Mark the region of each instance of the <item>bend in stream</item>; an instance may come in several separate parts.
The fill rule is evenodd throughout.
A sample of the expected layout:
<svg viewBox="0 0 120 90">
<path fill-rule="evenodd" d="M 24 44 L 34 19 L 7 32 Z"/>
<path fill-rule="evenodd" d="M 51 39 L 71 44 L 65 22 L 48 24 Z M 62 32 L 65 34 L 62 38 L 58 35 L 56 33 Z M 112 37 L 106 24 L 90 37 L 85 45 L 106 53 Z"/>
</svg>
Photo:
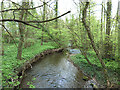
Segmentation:
<svg viewBox="0 0 120 90">
<path fill-rule="evenodd" d="M 68 59 L 66 55 L 62 53 L 54 53 L 54 54 L 46 56 L 47 57 L 43 58 L 44 59 L 33 64 L 33 68 L 27 70 L 26 73 L 26 74 L 22 82 L 21 87 L 22 88 L 27 88 L 30 87 L 26 84 L 29 82 L 33 82 L 31 83 L 37 88 L 80 88 L 84 87 L 85 81 L 83 79 L 84 73 L 83 75 L 82 71 L 78 70 L 72 63 L 67 60 Z M 32 79 L 35 78 L 35 80 Z"/>
</svg>

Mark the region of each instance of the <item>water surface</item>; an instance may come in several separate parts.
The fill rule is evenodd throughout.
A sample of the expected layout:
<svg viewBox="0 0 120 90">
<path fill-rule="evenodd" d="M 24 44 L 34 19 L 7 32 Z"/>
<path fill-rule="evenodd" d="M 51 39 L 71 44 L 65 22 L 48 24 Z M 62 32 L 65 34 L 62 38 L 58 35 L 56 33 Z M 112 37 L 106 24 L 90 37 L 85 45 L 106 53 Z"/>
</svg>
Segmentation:
<svg viewBox="0 0 120 90">
<path fill-rule="evenodd" d="M 21 87 L 25 88 L 30 87 L 26 84 L 29 82 L 30 82 L 37 88 L 79 88 L 84 87 L 85 81 L 81 78 L 83 78 L 83 73 L 76 68 L 72 63 L 67 60 L 68 59 L 66 55 L 62 53 L 54 53 L 54 54 L 46 56 L 42 61 L 39 61 L 33 64 L 32 68 L 26 71 L 26 73 L 25 77 L 22 82 Z"/>
</svg>

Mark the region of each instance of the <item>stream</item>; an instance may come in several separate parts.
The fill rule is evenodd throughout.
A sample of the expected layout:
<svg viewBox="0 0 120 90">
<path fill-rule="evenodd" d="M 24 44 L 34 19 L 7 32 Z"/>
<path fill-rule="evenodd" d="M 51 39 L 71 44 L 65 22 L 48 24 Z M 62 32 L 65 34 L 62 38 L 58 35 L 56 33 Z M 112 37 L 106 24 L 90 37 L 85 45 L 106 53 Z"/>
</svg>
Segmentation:
<svg viewBox="0 0 120 90">
<path fill-rule="evenodd" d="M 86 83 L 83 79 L 84 73 L 83 75 L 82 71 L 78 70 L 72 63 L 68 61 L 67 55 L 66 55 L 63 53 L 53 53 L 55 54 L 48 55 L 44 58 L 42 58 L 44 59 L 33 64 L 31 69 L 26 70 L 25 75 L 25 76 L 20 87 L 23 88 L 29 88 L 29 85 L 27 85 L 28 82 L 35 86 L 35 88 L 80 88 L 84 87 L 85 83 Z"/>
</svg>

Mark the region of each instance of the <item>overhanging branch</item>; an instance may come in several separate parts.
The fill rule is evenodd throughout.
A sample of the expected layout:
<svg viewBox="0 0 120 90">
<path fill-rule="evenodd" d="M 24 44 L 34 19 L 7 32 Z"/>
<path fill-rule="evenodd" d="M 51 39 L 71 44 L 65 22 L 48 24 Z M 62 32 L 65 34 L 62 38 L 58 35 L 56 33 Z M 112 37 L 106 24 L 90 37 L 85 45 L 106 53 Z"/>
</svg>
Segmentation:
<svg viewBox="0 0 120 90">
<path fill-rule="evenodd" d="M 4 22 L 8 21 L 12 22 L 15 21 L 13 22 L 18 22 L 28 25 L 28 23 L 43 23 L 55 20 L 71 12 L 72 11 L 69 11 L 59 16 L 52 19 L 47 20 L 43 21 L 23 21 L 15 19 L 4 19 L 0 20 L 0 22 Z"/>
<path fill-rule="evenodd" d="M 59 16 L 52 19 L 47 20 L 43 21 L 25 21 L 28 23 L 43 23 L 55 20 L 71 12 L 72 11 L 69 11 Z"/>
</svg>

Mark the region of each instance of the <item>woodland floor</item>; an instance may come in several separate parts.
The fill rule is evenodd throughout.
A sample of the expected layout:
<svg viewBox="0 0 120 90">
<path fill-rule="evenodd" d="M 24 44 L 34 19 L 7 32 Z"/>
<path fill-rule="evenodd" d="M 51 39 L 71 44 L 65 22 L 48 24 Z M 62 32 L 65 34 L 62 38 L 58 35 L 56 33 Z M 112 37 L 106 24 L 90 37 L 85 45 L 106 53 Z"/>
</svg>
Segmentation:
<svg viewBox="0 0 120 90">
<path fill-rule="evenodd" d="M 104 75 L 102 71 L 102 68 L 98 60 L 97 61 L 97 57 L 95 58 L 94 59 L 95 55 L 95 54 L 92 50 L 91 53 L 90 51 L 88 56 L 89 60 L 93 63 L 91 64 L 95 64 L 95 66 L 92 66 L 88 64 L 84 57 L 85 56 L 83 56 L 80 54 L 75 55 L 70 57 L 73 62 L 80 67 L 81 70 L 85 73 L 91 77 L 94 77 L 94 75 L 98 83 L 104 86 L 105 84 L 105 80 L 103 75 Z M 119 73 L 120 69 L 117 61 L 112 60 L 110 61 L 104 60 L 105 63 L 107 67 L 108 71 L 109 78 L 111 83 L 112 83 L 112 87 L 120 87 L 120 71 Z"/>
</svg>

